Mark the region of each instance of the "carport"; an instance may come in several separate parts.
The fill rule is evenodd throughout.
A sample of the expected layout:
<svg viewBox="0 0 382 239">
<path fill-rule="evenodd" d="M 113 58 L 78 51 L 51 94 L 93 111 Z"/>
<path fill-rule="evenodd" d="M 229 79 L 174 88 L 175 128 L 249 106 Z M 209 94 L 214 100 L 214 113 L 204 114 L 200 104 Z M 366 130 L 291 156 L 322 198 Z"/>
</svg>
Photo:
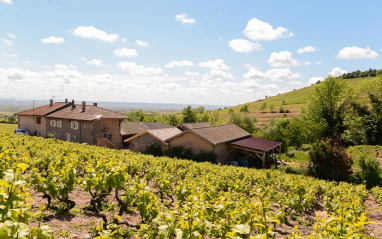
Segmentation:
<svg viewBox="0 0 382 239">
<path fill-rule="evenodd" d="M 235 151 L 236 150 L 241 150 L 254 153 L 256 156 L 262 160 L 262 165 L 264 169 L 266 165 L 266 155 L 267 153 L 271 153 L 273 159 L 276 166 L 277 168 L 277 159 L 274 157 L 276 152 L 277 154 L 278 152 L 278 158 L 280 161 L 281 157 L 281 148 L 282 144 L 283 143 L 274 141 L 253 137 L 249 137 L 247 138 L 235 141 L 229 143 L 230 149 L 227 153 L 227 155 Z"/>
</svg>

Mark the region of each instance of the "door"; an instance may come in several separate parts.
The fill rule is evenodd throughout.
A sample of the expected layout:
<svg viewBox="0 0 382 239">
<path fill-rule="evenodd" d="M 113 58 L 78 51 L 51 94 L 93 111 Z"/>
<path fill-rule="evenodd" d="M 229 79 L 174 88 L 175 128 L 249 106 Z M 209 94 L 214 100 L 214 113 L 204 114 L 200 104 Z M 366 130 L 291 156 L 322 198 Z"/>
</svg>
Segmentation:
<svg viewBox="0 0 382 239">
<path fill-rule="evenodd" d="M 65 139 L 66 141 L 70 141 L 70 133 L 66 133 L 65 135 Z"/>
</svg>

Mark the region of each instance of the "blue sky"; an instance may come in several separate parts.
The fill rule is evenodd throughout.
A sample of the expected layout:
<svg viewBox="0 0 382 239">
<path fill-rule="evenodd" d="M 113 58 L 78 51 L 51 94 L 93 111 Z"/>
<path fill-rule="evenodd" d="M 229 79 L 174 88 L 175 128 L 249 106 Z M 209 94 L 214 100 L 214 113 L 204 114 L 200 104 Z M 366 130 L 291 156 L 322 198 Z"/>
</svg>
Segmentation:
<svg viewBox="0 0 382 239">
<path fill-rule="evenodd" d="M 304 87 L 324 78 L 329 74 L 336 75 L 357 70 L 380 69 L 382 49 L 382 1 L 182 1 L 138 1 L 40 0 L 36 1 L 18 0 L 0 0 L 0 97 L 12 97 L 20 99 L 49 99 L 54 95 L 56 99 L 73 98 L 78 101 L 87 100 L 102 101 L 216 104 L 236 105 Z"/>
</svg>

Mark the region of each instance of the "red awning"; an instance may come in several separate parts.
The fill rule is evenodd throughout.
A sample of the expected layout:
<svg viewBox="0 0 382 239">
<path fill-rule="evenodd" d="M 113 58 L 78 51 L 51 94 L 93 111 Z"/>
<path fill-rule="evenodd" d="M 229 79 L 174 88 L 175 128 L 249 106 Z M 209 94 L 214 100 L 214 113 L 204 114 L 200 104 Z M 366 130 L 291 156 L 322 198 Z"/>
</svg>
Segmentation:
<svg viewBox="0 0 382 239">
<path fill-rule="evenodd" d="M 263 139 L 254 137 L 251 137 L 247 138 L 231 142 L 230 144 L 234 146 L 237 146 L 251 149 L 263 151 L 268 151 L 282 144 L 283 143 L 279 142 Z"/>
</svg>

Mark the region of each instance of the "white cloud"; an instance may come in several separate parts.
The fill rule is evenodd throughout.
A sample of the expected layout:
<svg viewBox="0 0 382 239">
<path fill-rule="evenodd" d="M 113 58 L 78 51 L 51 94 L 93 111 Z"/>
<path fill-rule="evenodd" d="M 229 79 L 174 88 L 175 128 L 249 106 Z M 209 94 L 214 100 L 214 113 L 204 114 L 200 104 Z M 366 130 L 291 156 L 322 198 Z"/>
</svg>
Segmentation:
<svg viewBox="0 0 382 239">
<path fill-rule="evenodd" d="M 121 41 L 121 43 L 125 44 L 125 42 L 126 44 L 128 40 L 125 38 L 124 37 Z"/>
<path fill-rule="evenodd" d="M 102 30 L 98 29 L 93 26 L 80 26 L 76 28 L 72 33 L 73 36 L 76 36 L 89 39 L 94 39 L 108 42 L 112 42 L 111 43 L 119 40 L 119 35 L 117 34 L 109 34 Z"/>
<path fill-rule="evenodd" d="M 138 52 L 134 49 L 121 48 L 119 49 L 114 50 L 114 55 L 120 57 L 133 57 L 138 55 Z"/>
<path fill-rule="evenodd" d="M 243 77 L 246 79 L 250 79 L 259 81 L 260 80 L 264 79 L 266 75 L 266 74 L 258 70 L 253 67 L 251 67 L 248 71 Z"/>
<path fill-rule="evenodd" d="M 139 65 L 134 62 L 122 62 L 118 63 L 117 67 L 124 71 L 129 73 L 133 75 L 150 75 L 162 73 L 164 71 L 159 67 L 144 67 L 143 65 Z"/>
<path fill-rule="evenodd" d="M 308 83 L 311 84 L 316 84 L 319 80 L 320 82 L 324 81 L 324 78 L 323 77 L 313 77 L 309 79 Z"/>
<path fill-rule="evenodd" d="M 51 37 L 41 39 L 41 42 L 45 44 L 60 44 L 64 42 L 65 41 L 64 38 L 52 36 L 49 36 Z"/>
<path fill-rule="evenodd" d="M 209 76 L 217 78 L 223 78 L 234 79 L 233 75 L 231 74 L 218 69 L 213 69 L 209 72 L 208 76 Z"/>
<path fill-rule="evenodd" d="M 290 81 L 289 84 L 296 85 L 300 85 L 303 83 L 300 81 Z"/>
<path fill-rule="evenodd" d="M 0 2 L 6 3 L 7 4 L 11 4 L 9 5 L 13 4 L 12 0 L 0 0 Z"/>
<path fill-rule="evenodd" d="M 174 61 L 170 62 L 163 67 L 172 68 L 179 66 L 192 66 L 194 65 L 193 62 L 186 60 L 183 60 L 179 61 Z"/>
<path fill-rule="evenodd" d="M 256 18 L 253 18 L 248 22 L 246 27 L 244 31 L 243 32 L 248 38 L 255 41 L 262 40 L 275 40 L 279 39 L 283 37 L 289 37 L 293 36 L 293 33 L 288 32 L 288 29 L 282 27 L 278 27 L 274 30 L 273 26 L 266 22 L 264 22 Z"/>
<path fill-rule="evenodd" d="M 135 43 L 136 44 L 140 46 L 147 47 L 150 45 L 145 41 L 141 40 L 136 40 Z"/>
<path fill-rule="evenodd" d="M 259 42 L 253 43 L 244 39 L 235 39 L 230 41 L 229 42 L 229 47 L 231 47 L 235 52 L 248 53 L 257 50 L 257 51 L 262 49 L 262 46 Z"/>
<path fill-rule="evenodd" d="M 6 34 L 9 38 L 16 39 L 16 36 L 15 35 L 10 33 L 6 33 Z"/>
<path fill-rule="evenodd" d="M 13 54 L 3 53 L 3 55 L 9 57 L 14 58 L 18 58 L 20 57 L 16 54 Z"/>
<path fill-rule="evenodd" d="M 265 74 L 267 78 L 271 80 L 276 82 L 280 82 L 286 79 L 290 79 L 301 78 L 301 75 L 297 73 L 293 73 L 287 68 L 277 68 L 273 69 L 267 70 Z"/>
<path fill-rule="evenodd" d="M 198 65 L 199 67 L 215 69 L 223 69 L 221 70 L 229 69 L 229 67 L 225 65 L 223 60 L 221 59 L 216 59 L 215 61 L 209 60 L 205 62 L 200 62 Z"/>
<path fill-rule="evenodd" d="M 7 39 L 2 39 L 2 40 L 6 45 L 11 46 L 13 45 L 12 41 L 11 41 Z"/>
<path fill-rule="evenodd" d="M 332 71 L 328 73 L 330 75 L 334 77 L 337 77 L 342 75 L 349 72 L 346 72 L 348 71 L 338 68 L 340 67 L 336 67 L 332 69 Z"/>
<path fill-rule="evenodd" d="M 178 14 L 175 16 L 176 20 L 181 21 L 179 22 L 190 24 L 195 23 L 195 21 L 192 17 L 191 19 L 187 14 L 181 13 L 183 14 Z"/>
<path fill-rule="evenodd" d="M 314 52 L 318 49 L 315 47 L 311 46 L 308 46 L 298 49 L 298 53 L 300 54 L 310 52 Z"/>
<path fill-rule="evenodd" d="M 351 46 L 353 47 L 346 47 L 340 50 L 337 56 L 338 58 L 343 59 L 352 59 L 369 58 L 374 59 L 380 56 L 377 53 L 369 48 L 370 47 L 362 48 L 355 46 Z"/>
<path fill-rule="evenodd" d="M 292 58 L 292 56 L 291 52 L 287 51 L 283 51 L 279 52 L 275 52 L 271 53 L 269 60 L 268 58 L 268 63 L 273 67 L 288 67 L 292 66 L 309 65 L 310 63 L 308 62 L 302 63 L 297 60 Z"/>
<path fill-rule="evenodd" d="M 248 80 L 260 81 L 264 79 L 269 79 L 272 81 L 276 82 L 280 82 L 286 79 L 290 79 L 301 78 L 301 75 L 297 73 L 292 73 L 289 68 L 275 68 L 267 70 L 265 73 L 253 67 L 251 67 L 246 74 L 243 75 L 244 78 Z"/>
<path fill-rule="evenodd" d="M 191 77 L 195 76 L 199 76 L 200 74 L 197 72 L 193 72 L 187 71 L 183 73 L 185 74 L 183 75 L 187 76 L 191 76 Z"/>
<path fill-rule="evenodd" d="M 96 66 L 103 66 L 103 61 L 95 59 L 91 60 L 90 61 L 84 58 L 80 59 L 85 62 L 87 64 L 95 65 Z"/>
</svg>

